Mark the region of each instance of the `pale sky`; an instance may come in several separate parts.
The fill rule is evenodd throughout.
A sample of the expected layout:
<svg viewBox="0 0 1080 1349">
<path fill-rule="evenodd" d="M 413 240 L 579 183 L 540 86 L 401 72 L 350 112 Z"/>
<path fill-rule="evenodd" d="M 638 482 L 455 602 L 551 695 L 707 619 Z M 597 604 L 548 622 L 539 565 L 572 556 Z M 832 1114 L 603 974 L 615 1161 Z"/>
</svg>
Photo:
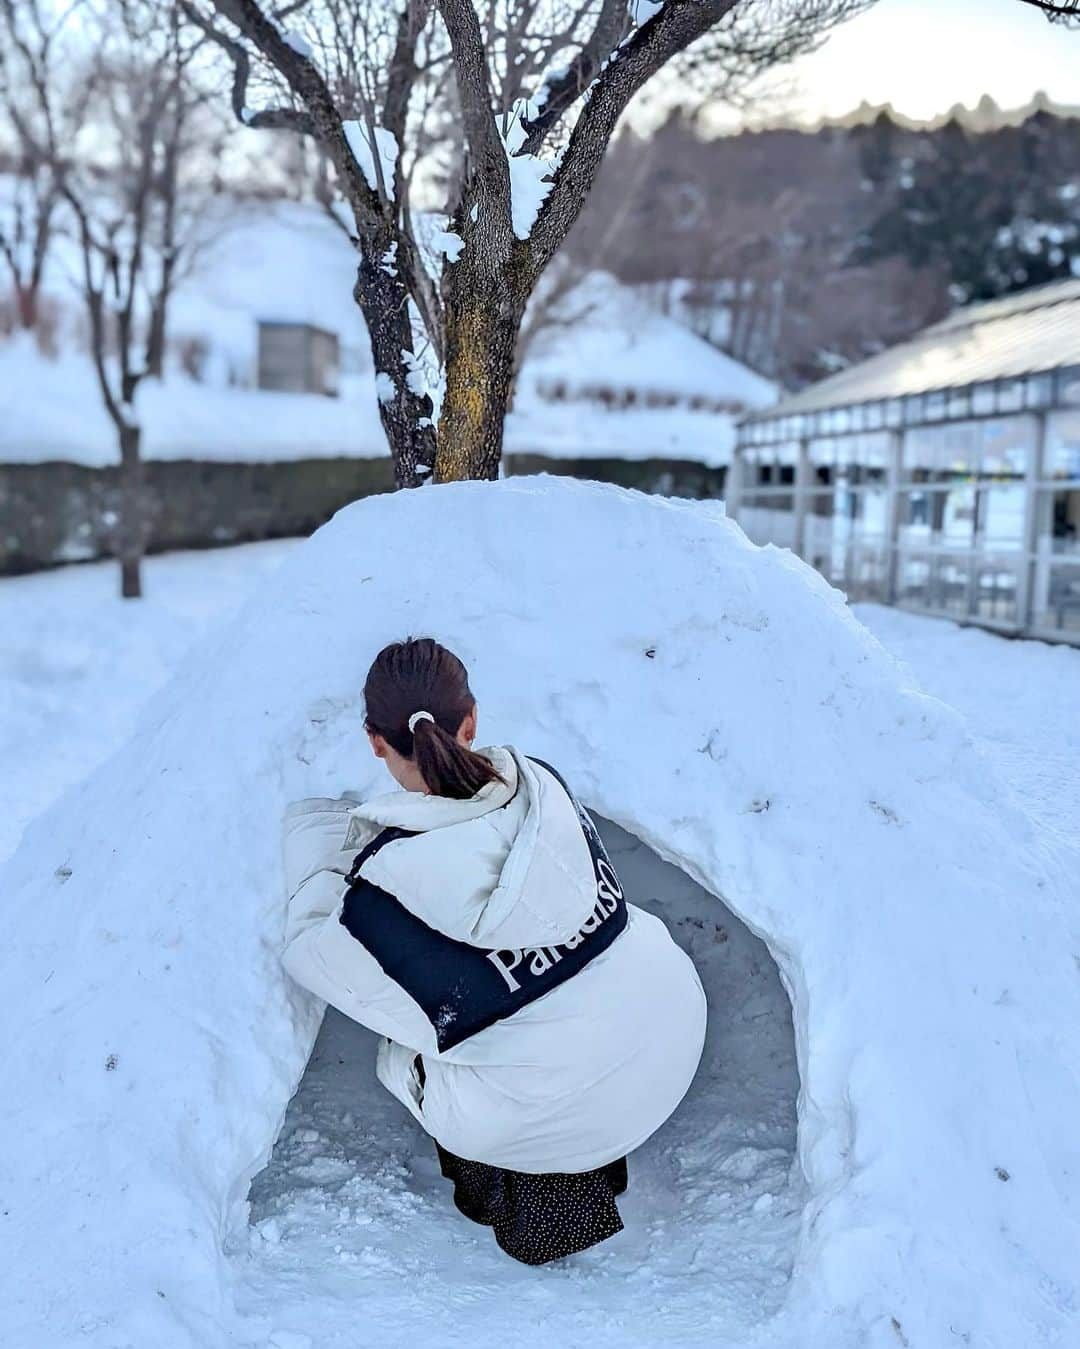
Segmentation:
<svg viewBox="0 0 1080 1349">
<path fill-rule="evenodd" d="M 783 78 L 795 84 L 788 101 L 806 115 L 841 115 L 865 100 L 875 103 L 890 102 L 908 116 L 927 119 L 959 102 L 972 106 L 986 92 L 1004 107 L 1020 106 L 1041 88 L 1059 102 L 1080 105 L 1080 32 L 1049 24 L 1042 12 L 1018 0 L 880 0 L 872 9 L 835 31 L 822 50 L 788 67 Z"/>
</svg>

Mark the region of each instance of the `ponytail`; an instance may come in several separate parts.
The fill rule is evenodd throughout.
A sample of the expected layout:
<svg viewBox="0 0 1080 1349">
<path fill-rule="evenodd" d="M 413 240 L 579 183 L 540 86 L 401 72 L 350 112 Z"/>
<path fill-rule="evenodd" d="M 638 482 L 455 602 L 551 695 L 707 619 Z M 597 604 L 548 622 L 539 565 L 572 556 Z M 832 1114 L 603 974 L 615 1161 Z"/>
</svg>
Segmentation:
<svg viewBox="0 0 1080 1349">
<path fill-rule="evenodd" d="M 457 799 L 469 799 L 488 782 L 502 779 L 489 760 L 465 746 L 433 720 L 421 719 L 413 733 L 413 759 L 424 781 L 434 794 Z"/>
<path fill-rule="evenodd" d="M 413 760 L 430 793 L 456 799 L 469 799 L 490 781 L 505 781 L 488 759 L 458 742 L 457 732 L 475 704 L 464 665 L 453 653 L 430 638 L 410 639 L 385 647 L 374 660 L 364 685 L 367 731 L 381 735 L 401 756 Z"/>
</svg>

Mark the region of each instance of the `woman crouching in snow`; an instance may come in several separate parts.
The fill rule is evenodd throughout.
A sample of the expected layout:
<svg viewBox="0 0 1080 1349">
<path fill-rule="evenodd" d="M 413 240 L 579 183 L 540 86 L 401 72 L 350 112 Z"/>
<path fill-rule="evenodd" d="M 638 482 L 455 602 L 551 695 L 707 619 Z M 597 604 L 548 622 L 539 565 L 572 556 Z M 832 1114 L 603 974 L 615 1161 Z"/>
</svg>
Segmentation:
<svg viewBox="0 0 1080 1349">
<path fill-rule="evenodd" d="M 692 964 L 657 918 L 628 904 L 591 820 L 553 769 L 509 746 L 473 751 L 478 712 L 462 661 L 432 639 L 412 639 L 383 649 L 365 683 L 366 727 L 374 751 L 403 789 L 363 803 L 308 799 L 289 808 L 285 852 L 289 894 L 285 966 L 297 982 L 385 1038 L 378 1055 L 378 1077 L 432 1136 L 459 1210 L 493 1229 L 500 1248 L 518 1260 L 535 1265 L 583 1250 L 622 1230 L 615 1199 L 627 1186 L 626 1156 L 666 1121 L 688 1089 L 701 1056 L 706 1018 L 705 997 Z"/>
</svg>

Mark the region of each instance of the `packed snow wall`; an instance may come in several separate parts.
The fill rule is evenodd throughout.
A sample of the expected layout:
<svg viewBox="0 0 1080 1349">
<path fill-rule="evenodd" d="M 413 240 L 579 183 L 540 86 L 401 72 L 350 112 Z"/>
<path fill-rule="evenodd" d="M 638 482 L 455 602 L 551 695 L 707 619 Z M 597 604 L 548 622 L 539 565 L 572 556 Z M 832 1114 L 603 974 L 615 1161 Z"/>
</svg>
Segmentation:
<svg viewBox="0 0 1080 1349">
<path fill-rule="evenodd" d="M 370 658 L 386 640 L 428 631 L 456 649 L 473 670 L 484 740 L 509 741 L 557 764 L 582 798 L 722 897 L 771 948 L 792 998 L 800 1069 L 799 1154 L 809 1190 L 789 1298 L 760 1341 L 783 1349 L 1072 1343 L 1077 1333 L 1077 1082 L 1072 1064 L 1080 1013 L 1070 881 L 990 775 L 951 710 L 919 693 L 822 580 L 785 552 L 752 547 L 716 506 L 675 502 L 567 481 L 525 479 L 399 493 L 350 506 L 293 555 L 227 631 L 197 651 L 147 710 L 131 743 L 34 824 L 0 879 L 9 933 L 0 957 L 6 1071 L 0 1148 L 6 1246 L 0 1337 L 6 1344 L 181 1348 L 257 1343 L 235 1311 L 225 1239 L 245 1222 L 248 1181 L 265 1161 L 316 1034 L 320 1009 L 288 983 L 278 964 L 283 915 L 278 821 L 287 800 L 385 786 L 363 743 L 360 686 Z"/>
</svg>

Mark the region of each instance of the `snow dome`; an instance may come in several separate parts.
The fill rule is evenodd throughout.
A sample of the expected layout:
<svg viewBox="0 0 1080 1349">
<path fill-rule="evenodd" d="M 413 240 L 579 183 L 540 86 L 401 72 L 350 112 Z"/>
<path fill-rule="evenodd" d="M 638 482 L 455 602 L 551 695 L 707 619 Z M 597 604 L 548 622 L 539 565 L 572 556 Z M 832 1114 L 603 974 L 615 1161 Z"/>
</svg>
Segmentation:
<svg viewBox="0 0 1080 1349">
<path fill-rule="evenodd" d="M 1066 1345 L 1076 1342 L 1080 1085 L 1073 1062 L 1080 1017 L 1075 881 L 995 780 L 951 710 L 919 692 L 822 579 L 786 552 L 752 546 L 716 505 L 674 502 L 561 479 L 515 479 L 370 498 L 345 510 L 295 553 L 225 632 L 198 649 L 147 709 L 130 744 L 31 826 L 2 876 L 8 935 L 1 954 L 6 1068 L 0 1146 L 7 1288 L 0 1312 L 0 1339 L 12 1345 L 200 1349 L 229 1345 L 314 1349 L 360 1341 L 517 1344 L 754 1343 L 773 1349 Z M 490 1281 L 449 1241 L 443 1269 L 424 1270 L 414 1251 L 422 1229 L 389 1153 L 384 1175 L 369 1169 L 350 1219 L 382 1222 L 394 1240 L 332 1274 L 312 1270 L 312 1299 L 339 1298 L 349 1315 L 325 1337 L 282 1313 L 256 1248 L 274 1227 L 248 1228 L 249 1207 L 265 1203 L 258 1184 L 314 1044 L 322 1009 L 289 982 L 278 964 L 284 912 L 278 824 L 288 800 L 385 786 L 363 742 L 360 685 L 374 651 L 407 633 L 436 635 L 468 663 L 481 708 L 481 740 L 510 741 L 555 764 L 628 849 L 647 848 L 691 884 L 705 944 L 709 903 L 741 920 L 774 961 L 790 1000 L 798 1081 L 797 1162 L 754 1200 L 759 1216 L 797 1196 L 788 1254 L 758 1248 L 724 1205 L 745 1158 L 722 1154 L 723 1114 L 679 1122 L 678 1184 L 691 1202 L 661 1215 L 671 1228 L 694 1223 L 681 1260 L 621 1264 L 602 1247 L 577 1264 Z M 764 1260 L 775 1284 L 752 1329 L 724 1293 L 733 1263 Z M 448 1291 L 442 1322 L 409 1317 L 410 1295 L 431 1275 Z M 722 1026 L 746 991 L 729 979 L 710 1016 Z M 629 1314 L 640 1302 L 665 1308 L 663 1331 Z M 775 1007 L 767 1010 L 762 1052 L 777 1052 Z M 304 1292 L 294 1265 L 287 1276 L 292 1307 Z M 321 1052 L 334 1054 L 340 1028 L 328 1023 Z"/>
</svg>

